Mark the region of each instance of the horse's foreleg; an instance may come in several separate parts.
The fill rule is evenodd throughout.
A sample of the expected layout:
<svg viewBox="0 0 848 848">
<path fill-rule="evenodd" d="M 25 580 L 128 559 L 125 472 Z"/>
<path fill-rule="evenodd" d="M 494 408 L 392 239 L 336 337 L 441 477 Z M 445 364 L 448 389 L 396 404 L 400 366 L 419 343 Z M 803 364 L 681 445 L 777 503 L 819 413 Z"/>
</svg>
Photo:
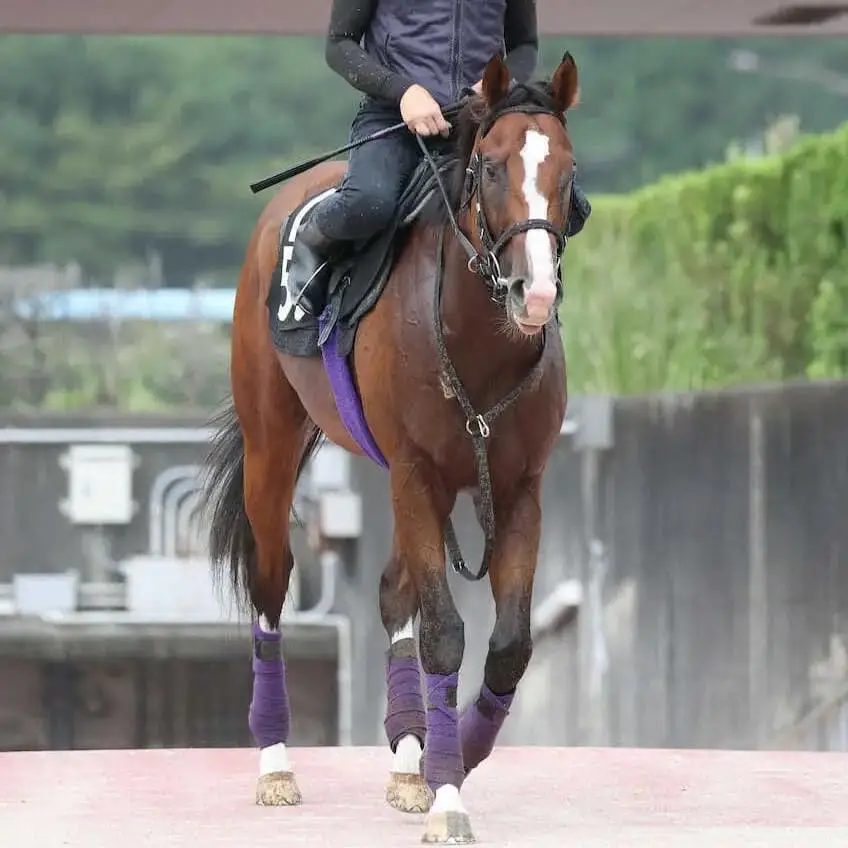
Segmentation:
<svg viewBox="0 0 848 848">
<path fill-rule="evenodd" d="M 485 663 L 484 678 L 478 697 L 464 710 L 460 722 L 464 766 L 467 774 L 489 756 L 512 703 L 516 689 L 528 666 L 532 652 L 530 623 L 533 583 L 538 554 L 541 523 L 540 496 L 540 480 L 534 479 L 522 487 L 507 513 L 490 569 L 490 581 L 496 609 L 496 618 Z"/>
<path fill-rule="evenodd" d="M 445 571 L 444 520 L 450 509 L 425 472 L 426 462 L 396 461 L 390 470 L 395 521 L 395 552 L 413 580 L 419 599 L 420 617 L 419 647 L 426 691 L 426 735 L 424 759 L 424 777 L 435 798 L 425 821 L 424 842 L 454 844 L 474 841 L 469 818 L 459 795 L 464 777 L 457 711 L 458 675 L 465 647 L 464 625 L 452 598 Z"/>
<path fill-rule="evenodd" d="M 428 810 L 432 801 L 432 795 L 421 773 L 421 759 L 426 733 L 426 718 L 421 690 L 419 664 L 414 635 L 414 622 L 418 609 L 418 596 L 416 588 L 401 559 L 394 553 L 381 578 L 379 595 L 381 618 L 389 640 L 386 670 L 387 700 L 384 728 L 394 757 L 386 797 L 389 804 L 400 811 L 422 813 Z"/>
</svg>

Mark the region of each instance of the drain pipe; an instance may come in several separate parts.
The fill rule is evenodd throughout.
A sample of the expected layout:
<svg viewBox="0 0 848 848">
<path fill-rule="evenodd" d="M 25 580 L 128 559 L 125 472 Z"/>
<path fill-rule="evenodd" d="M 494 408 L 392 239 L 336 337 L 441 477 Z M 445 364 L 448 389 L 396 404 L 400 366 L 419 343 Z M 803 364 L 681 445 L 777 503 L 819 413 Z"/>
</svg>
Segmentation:
<svg viewBox="0 0 848 848">
<path fill-rule="evenodd" d="M 309 611 L 289 611 L 281 617 L 281 624 L 310 625 L 329 627 L 336 631 L 337 639 L 338 745 L 349 747 L 352 743 L 352 637 L 351 624 L 349 616 L 331 612 L 335 602 L 338 569 L 341 563 L 339 554 L 331 549 L 320 553 L 321 575 L 321 592 L 318 601 Z"/>
</svg>

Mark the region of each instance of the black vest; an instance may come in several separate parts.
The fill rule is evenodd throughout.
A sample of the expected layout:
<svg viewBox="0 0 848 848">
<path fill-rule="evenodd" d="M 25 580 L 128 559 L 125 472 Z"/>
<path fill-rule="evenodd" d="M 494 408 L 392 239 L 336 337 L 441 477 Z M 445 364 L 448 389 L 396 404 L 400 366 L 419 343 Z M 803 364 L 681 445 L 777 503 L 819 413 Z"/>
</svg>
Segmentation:
<svg viewBox="0 0 848 848">
<path fill-rule="evenodd" d="M 423 86 L 443 106 L 458 100 L 462 89 L 479 81 L 488 62 L 495 54 L 504 55 L 504 21 L 506 0 L 378 0 L 377 7 L 364 39 L 364 49 L 384 66 Z"/>
</svg>

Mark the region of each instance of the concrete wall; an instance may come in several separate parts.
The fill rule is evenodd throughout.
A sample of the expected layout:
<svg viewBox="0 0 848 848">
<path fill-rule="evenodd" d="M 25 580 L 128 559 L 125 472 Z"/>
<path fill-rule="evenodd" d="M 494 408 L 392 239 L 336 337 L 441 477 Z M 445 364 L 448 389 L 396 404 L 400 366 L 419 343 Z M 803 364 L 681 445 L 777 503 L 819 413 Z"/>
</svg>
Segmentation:
<svg viewBox="0 0 848 848">
<path fill-rule="evenodd" d="M 0 750 L 56 750 L 93 748 L 234 747 L 254 745 L 246 722 L 251 693 L 252 678 L 249 660 L 226 658 L 202 660 L 144 657 L 54 662 L 0 657 L 0 678 L 8 683 L 0 688 Z M 287 664 L 292 714 L 291 745 L 321 746 L 337 744 L 337 691 L 334 659 L 310 660 L 295 658 Z"/>
<path fill-rule="evenodd" d="M 5 607 L 0 615 L 0 679 L 11 685 L 0 686 L 0 750 L 43 748 L 214 746 L 251 745 L 247 716 L 251 690 L 250 633 L 248 625 L 194 627 L 184 622 L 122 621 L 122 613 L 112 608 L 47 620 L 14 615 Z M 115 567 L 122 559 L 152 552 L 151 513 L 163 504 L 150 500 L 158 475 L 180 466 L 198 466 L 209 448 L 204 416 L 37 416 L 0 419 L 0 575 L 1 603 L 8 605 L 13 575 L 78 570 L 84 584 L 121 588 L 123 581 Z M 61 461 L 70 444 L 99 440 L 129 443 L 139 462 L 133 472 L 132 493 L 138 509 L 128 524 L 99 527 L 75 526 L 59 507 L 68 492 L 67 472 Z M 287 625 L 286 644 L 292 704 L 292 743 L 296 745 L 337 745 L 340 729 L 336 635 L 325 628 Z M 204 532 L 188 533 L 176 540 L 176 556 L 203 555 Z M 312 597 L 321 587 L 309 556 L 301 557 L 313 579 Z M 120 601 L 122 592 L 106 593 L 106 607 L 112 594 Z M 296 549 L 303 552 L 302 537 Z"/>
<path fill-rule="evenodd" d="M 503 739 L 517 743 L 732 747 L 770 746 L 848 679 L 845 645 L 848 638 L 848 384 L 805 384 L 675 397 L 615 399 L 612 410 L 613 442 L 610 450 L 577 452 L 572 439 L 563 439 L 548 470 L 543 503 L 543 539 L 536 589 L 538 603 L 563 579 L 576 578 L 583 582 L 583 603 L 576 622 L 539 643 Z M 391 523 L 385 474 L 363 460 L 355 462 L 355 479 L 365 504 L 364 530 L 354 566 L 346 576 L 344 606 L 355 619 L 355 742 L 381 742 L 384 705 L 383 654 L 386 645 L 377 610 L 377 581 L 390 549 Z M 466 656 L 461 677 L 460 698 L 470 697 L 479 685 L 493 614 L 487 580 L 471 585 L 451 574 L 450 581 L 466 625 Z M 483 548 L 468 505 L 461 505 L 456 520 L 467 557 L 474 563 Z"/>
<path fill-rule="evenodd" d="M 605 429 L 586 401 L 574 400 L 579 433 L 562 438 L 549 466 L 543 495 L 543 536 L 535 593 L 539 605 L 566 580 L 578 581 L 583 593 L 578 615 L 537 639 L 536 651 L 502 738 L 511 743 L 732 747 L 777 746 L 848 747 L 844 704 L 848 675 L 848 384 L 816 383 L 670 397 L 616 399 L 611 403 L 610 441 L 601 449 L 590 449 Z M 352 741 L 356 744 L 383 744 L 385 638 L 378 615 L 377 586 L 391 546 L 392 520 L 385 474 L 366 460 L 351 460 L 351 485 L 363 498 L 363 532 L 359 541 L 345 545 L 334 609 L 352 619 Z M 0 583 L 17 571 L 59 571 L 71 566 L 91 570 L 91 537 L 68 523 L 56 505 L 67 487 L 58 461 L 63 445 L 0 445 Z M 105 531 L 112 558 L 148 551 L 147 493 L 155 474 L 171 465 L 201 461 L 204 444 L 134 445 L 142 460 L 135 477 L 140 508 L 130 525 Z M 449 581 L 466 624 L 466 654 L 459 697 L 468 699 L 479 686 L 493 612 L 487 579 L 473 585 L 450 573 Z M 454 519 L 467 560 L 476 567 L 483 547 L 469 501 L 459 503 Z M 330 695 L 327 669 L 303 708 L 309 714 Z M 248 699 L 245 676 L 227 709 L 243 723 Z M 315 596 L 316 564 L 303 556 L 299 566 Z M 319 744 L 335 741 L 329 729 L 302 736 Z M 203 426 L 201 418 L 140 423 Z M 31 681 L 14 698 L 45 689 Z M 9 706 L 0 709 L 0 731 L 8 724 Z M 137 418 L 106 423 L 139 426 Z M 27 426 L 69 425 L 41 420 Z"/>
</svg>

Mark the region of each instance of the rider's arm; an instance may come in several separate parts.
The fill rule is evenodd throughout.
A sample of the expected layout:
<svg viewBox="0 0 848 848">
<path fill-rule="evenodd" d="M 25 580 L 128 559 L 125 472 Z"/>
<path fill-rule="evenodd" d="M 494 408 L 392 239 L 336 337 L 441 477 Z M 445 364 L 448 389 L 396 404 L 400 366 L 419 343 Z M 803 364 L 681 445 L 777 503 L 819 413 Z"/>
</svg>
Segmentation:
<svg viewBox="0 0 848 848">
<path fill-rule="evenodd" d="M 507 0 L 504 22 L 504 42 L 506 50 L 505 60 L 513 78 L 518 82 L 528 82 L 534 74 L 538 56 L 538 33 L 536 0 Z"/>
<path fill-rule="evenodd" d="M 345 79 L 350 85 L 366 95 L 398 104 L 412 81 L 384 67 L 365 51 L 360 43 L 377 5 L 377 0 L 333 0 L 325 50 L 326 61 L 330 68 Z"/>
</svg>

